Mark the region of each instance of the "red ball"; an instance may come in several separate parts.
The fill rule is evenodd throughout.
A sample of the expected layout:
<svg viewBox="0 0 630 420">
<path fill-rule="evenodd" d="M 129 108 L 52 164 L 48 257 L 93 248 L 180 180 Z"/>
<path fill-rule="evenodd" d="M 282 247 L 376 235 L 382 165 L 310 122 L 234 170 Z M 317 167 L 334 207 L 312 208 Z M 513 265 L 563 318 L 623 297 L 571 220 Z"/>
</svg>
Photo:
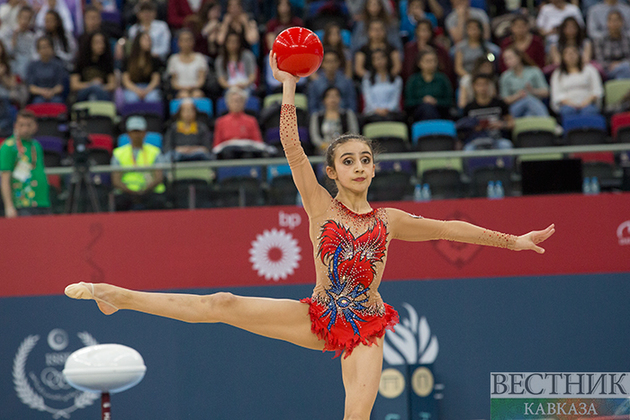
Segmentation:
<svg viewBox="0 0 630 420">
<path fill-rule="evenodd" d="M 272 47 L 272 51 L 276 54 L 278 67 L 279 69 L 300 77 L 307 77 L 318 69 L 323 59 L 323 46 L 318 36 L 313 32 L 308 29 L 301 27 L 291 27 L 281 32 L 276 38 Z"/>
</svg>

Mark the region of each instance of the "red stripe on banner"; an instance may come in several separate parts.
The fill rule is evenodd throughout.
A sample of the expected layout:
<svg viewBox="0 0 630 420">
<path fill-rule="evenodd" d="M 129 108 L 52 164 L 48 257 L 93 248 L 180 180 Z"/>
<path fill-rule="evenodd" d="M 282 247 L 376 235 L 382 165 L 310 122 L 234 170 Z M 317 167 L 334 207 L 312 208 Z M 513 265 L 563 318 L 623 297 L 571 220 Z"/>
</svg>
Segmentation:
<svg viewBox="0 0 630 420">
<path fill-rule="evenodd" d="M 286 206 L 248 208 L 77 215 L 0 220 L 0 237 L 4 245 L 0 259 L 0 296 L 19 296 L 61 294 L 67 284 L 78 281 L 105 282 L 142 290 L 231 287 L 314 283 L 313 249 L 308 237 L 308 223 L 303 208 Z M 386 204 L 426 217 L 442 219 L 461 219 L 495 230 L 518 235 L 556 223 L 556 234 L 543 244 L 547 251 L 544 255 L 442 241 L 424 243 L 392 242 L 384 280 L 426 279 L 620 272 L 630 272 L 630 193 L 591 196 L 573 195 L 508 198 L 494 201 L 483 199 L 449 200 L 424 203 L 400 202 Z"/>
</svg>

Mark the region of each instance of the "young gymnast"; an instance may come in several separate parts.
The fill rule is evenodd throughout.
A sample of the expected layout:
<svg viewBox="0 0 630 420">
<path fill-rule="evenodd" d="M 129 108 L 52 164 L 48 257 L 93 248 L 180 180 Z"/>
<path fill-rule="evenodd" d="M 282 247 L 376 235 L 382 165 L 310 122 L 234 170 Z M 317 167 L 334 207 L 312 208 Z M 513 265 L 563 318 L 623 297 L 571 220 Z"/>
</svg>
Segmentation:
<svg viewBox="0 0 630 420">
<path fill-rule="evenodd" d="M 75 299 L 94 299 L 102 312 L 109 315 L 120 309 L 133 310 L 189 322 L 224 323 L 267 337 L 283 340 L 310 349 L 334 351 L 345 354 L 341 361 L 343 382 L 346 394 L 344 420 L 368 420 L 378 391 L 383 359 L 382 346 L 384 333 L 398 322 L 398 315 L 392 307 L 384 303 L 378 292 L 387 257 L 390 240 L 423 241 L 440 239 L 507 248 L 513 250 L 533 250 L 539 253 L 545 252 L 538 245 L 554 233 L 554 224 L 543 230 L 515 236 L 484 229 L 462 221 L 438 221 L 415 216 L 393 208 L 373 209 L 367 201 L 367 191 L 375 172 L 374 155 L 370 140 L 355 134 L 342 135 L 331 144 L 326 155 L 327 174 L 336 184 L 338 192 L 334 198 L 320 185 L 299 141 L 294 97 L 297 77 L 278 69 L 275 55 L 269 55 L 274 77 L 284 86 L 280 126 L 281 140 L 306 212 L 309 218 L 309 234 L 315 250 L 316 284 L 311 298 L 300 300 L 243 297 L 224 292 L 206 295 L 155 293 L 134 291 L 106 284 L 77 283 L 69 285 L 64 292 Z"/>
</svg>

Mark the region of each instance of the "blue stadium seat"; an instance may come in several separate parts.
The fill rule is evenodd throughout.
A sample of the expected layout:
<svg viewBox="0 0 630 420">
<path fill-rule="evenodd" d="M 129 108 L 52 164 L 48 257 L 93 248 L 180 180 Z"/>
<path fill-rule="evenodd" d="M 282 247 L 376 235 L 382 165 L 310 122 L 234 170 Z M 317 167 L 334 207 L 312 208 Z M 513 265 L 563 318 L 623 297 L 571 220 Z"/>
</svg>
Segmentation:
<svg viewBox="0 0 630 420">
<path fill-rule="evenodd" d="M 607 132 L 607 124 L 604 116 L 597 114 L 595 115 L 575 115 L 564 118 L 562 122 L 566 140 L 568 144 L 574 145 L 599 144 L 606 142 Z"/>
<path fill-rule="evenodd" d="M 193 101 L 197 110 L 206 114 L 211 118 L 213 117 L 213 106 L 212 101 L 208 98 L 192 98 Z M 174 115 L 178 111 L 181 104 L 182 99 L 173 99 L 169 104 L 169 110 L 171 115 Z"/>
<path fill-rule="evenodd" d="M 271 182 L 274 178 L 280 176 L 291 175 L 291 170 L 289 164 L 284 164 L 286 165 L 271 165 L 267 167 L 267 182 Z"/>
<path fill-rule="evenodd" d="M 163 138 L 162 134 L 153 132 L 146 132 L 145 142 L 161 149 L 162 145 Z M 129 143 L 130 141 L 128 134 L 124 133 L 118 137 L 118 147 L 123 146 Z"/>
<path fill-rule="evenodd" d="M 216 180 L 219 182 L 231 178 L 252 178 L 260 180 L 262 179 L 262 168 L 259 166 L 237 166 L 235 167 L 220 167 L 216 169 Z"/>
<path fill-rule="evenodd" d="M 427 121 L 421 121 L 417 122 L 412 125 L 412 144 L 416 150 L 424 151 L 445 150 L 453 150 L 457 135 L 456 127 L 454 122 L 449 120 L 429 120 Z M 421 139 L 424 141 L 419 141 Z"/>
</svg>

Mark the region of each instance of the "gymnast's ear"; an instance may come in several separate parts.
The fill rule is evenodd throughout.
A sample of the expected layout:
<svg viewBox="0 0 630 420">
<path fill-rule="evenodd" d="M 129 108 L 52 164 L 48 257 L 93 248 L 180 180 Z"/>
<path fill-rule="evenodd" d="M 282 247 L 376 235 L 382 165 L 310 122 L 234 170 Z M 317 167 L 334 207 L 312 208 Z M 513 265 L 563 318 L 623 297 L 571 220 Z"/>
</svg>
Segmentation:
<svg viewBox="0 0 630 420">
<path fill-rule="evenodd" d="M 333 167 L 327 166 L 326 167 L 326 173 L 327 175 L 330 179 L 335 180 L 337 179 L 337 175 L 336 171 Z"/>
</svg>

